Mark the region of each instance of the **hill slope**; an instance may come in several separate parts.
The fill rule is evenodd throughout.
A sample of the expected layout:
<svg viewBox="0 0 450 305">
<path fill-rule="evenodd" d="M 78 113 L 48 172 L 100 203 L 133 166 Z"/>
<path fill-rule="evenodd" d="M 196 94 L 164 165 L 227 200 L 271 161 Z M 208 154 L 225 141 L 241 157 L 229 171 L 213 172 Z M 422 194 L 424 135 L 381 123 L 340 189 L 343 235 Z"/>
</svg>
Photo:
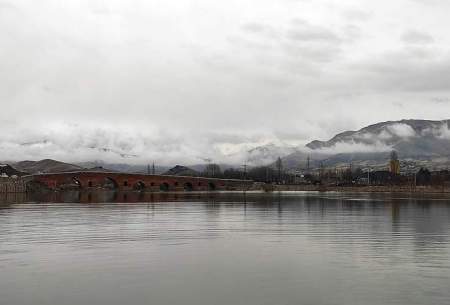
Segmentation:
<svg viewBox="0 0 450 305">
<path fill-rule="evenodd" d="M 164 173 L 164 175 L 168 175 L 185 176 L 198 176 L 199 174 L 199 172 L 185 166 L 177 165 Z"/>
<path fill-rule="evenodd" d="M 382 122 L 368 126 L 356 131 L 346 131 L 336 135 L 328 141 L 312 141 L 306 145 L 306 154 L 311 156 L 311 166 L 322 164 L 326 166 L 338 166 L 352 163 L 357 166 L 386 166 L 390 150 L 396 150 L 400 158 L 409 162 L 411 168 L 426 166 L 430 168 L 445 168 L 450 165 L 450 120 L 437 121 L 425 120 L 402 120 Z M 284 158 L 288 167 L 292 165 L 305 163 L 305 153 L 293 153 Z"/>
<path fill-rule="evenodd" d="M 450 156 L 450 133 L 449 126 L 450 120 L 439 121 L 421 120 L 402 120 L 400 121 L 391 121 L 379 123 L 365 127 L 357 131 L 347 131 L 339 134 L 327 141 L 313 141 L 306 145 L 309 149 L 328 151 L 336 153 L 345 153 L 358 152 L 365 153 L 382 152 L 394 149 L 398 151 L 403 157 L 443 156 Z"/>
<path fill-rule="evenodd" d="M 44 173 L 53 173 L 62 172 L 75 171 L 83 169 L 83 167 L 50 159 L 46 159 L 38 161 L 22 161 L 12 164 L 17 170 L 29 173 L 29 174 Z"/>
</svg>

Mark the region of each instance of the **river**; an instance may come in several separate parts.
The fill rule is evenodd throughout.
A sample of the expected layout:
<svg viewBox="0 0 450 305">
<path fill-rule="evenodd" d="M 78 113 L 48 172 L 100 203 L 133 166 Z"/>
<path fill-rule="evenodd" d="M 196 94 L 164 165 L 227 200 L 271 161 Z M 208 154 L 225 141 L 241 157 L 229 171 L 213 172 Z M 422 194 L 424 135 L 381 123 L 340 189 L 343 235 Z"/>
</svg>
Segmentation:
<svg viewBox="0 0 450 305">
<path fill-rule="evenodd" d="M 441 195 L 369 194 L 297 192 L 273 193 L 210 193 L 170 194 L 130 193 L 75 193 L 36 196 L 14 195 L 0 197 L 0 305 L 98 305 L 183 304 L 202 305 L 285 305 L 292 304 L 323 305 L 450 304 L 450 199 Z"/>
</svg>

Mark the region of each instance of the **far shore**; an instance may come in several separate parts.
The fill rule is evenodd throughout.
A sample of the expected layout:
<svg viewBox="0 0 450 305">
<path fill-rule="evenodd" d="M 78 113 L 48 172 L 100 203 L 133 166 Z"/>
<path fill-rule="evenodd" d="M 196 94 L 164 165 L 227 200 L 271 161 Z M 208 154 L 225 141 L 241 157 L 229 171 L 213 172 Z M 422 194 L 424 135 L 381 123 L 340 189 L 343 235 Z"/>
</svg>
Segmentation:
<svg viewBox="0 0 450 305">
<path fill-rule="evenodd" d="M 232 192 L 255 191 L 268 192 L 287 192 L 291 191 L 308 192 L 330 192 L 353 193 L 396 193 L 419 194 L 450 194 L 450 185 L 419 186 L 409 185 L 401 185 L 403 186 L 393 185 L 389 186 L 385 185 L 363 185 L 345 186 L 323 185 L 318 185 L 306 184 L 302 185 L 296 184 L 268 184 L 255 182 L 251 187 L 229 190 Z M 0 179 L 0 194 L 15 193 L 33 193 L 33 191 L 28 190 L 22 180 Z M 142 192 L 157 193 L 172 193 L 172 191 L 169 192 L 159 191 L 142 190 Z M 79 190 L 83 192 L 100 191 L 103 189 L 92 189 L 90 190 Z M 193 193 L 211 193 L 211 191 L 194 191 Z M 191 193 L 188 191 L 176 191 L 176 193 Z M 53 190 L 52 192 L 66 192 L 63 190 Z M 140 192 L 138 191 L 128 190 L 131 192 Z M 227 190 L 222 190 L 222 192 L 227 192 Z M 122 190 L 116 190 L 118 191 L 125 192 Z"/>
<path fill-rule="evenodd" d="M 450 194 L 450 186 L 390 186 L 339 186 L 307 185 L 265 185 L 262 190 L 269 191 L 307 191 L 330 192 L 346 192 L 377 193 L 413 193 L 417 194 L 424 193 L 446 193 Z"/>
</svg>

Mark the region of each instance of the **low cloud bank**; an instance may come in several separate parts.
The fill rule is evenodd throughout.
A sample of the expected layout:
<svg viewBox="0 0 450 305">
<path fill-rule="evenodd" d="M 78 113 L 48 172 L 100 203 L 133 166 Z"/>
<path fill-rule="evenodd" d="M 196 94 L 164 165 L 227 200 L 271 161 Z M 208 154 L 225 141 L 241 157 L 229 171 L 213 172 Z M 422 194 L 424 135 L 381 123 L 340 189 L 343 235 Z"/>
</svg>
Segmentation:
<svg viewBox="0 0 450 305">
<path fill-rule="evenodd" d="M 334 145 L 335 146 L 320 149 L 314 151 L 324 154 L 330 155 L 344 153 L 368 153 L 385 152 L 393 150 L 392 146 L 387 145 L 381 142 L 379 142 L 372 144 L 367 144 L 353 141 L 351 142 L 339 142 Z"/>
<path fill-rule="evenodd" d="M 373 129 L 364 128 L 354 133 L 341 135 L 333 142 L 324 143 L 321 148 L 311 150 L 301 145 L 284 142 L 273 135 L 260 134 L 252 136 L 240 135 L 236 132 L 220 133 L 193 133 L 186 129 L 183 133 L 149 126 L 127 125 L 111 125 L 95 123 L 82 125 L 63 123 L 40 124 L 34 129 L 19 126 L 3 128 L 4 135 L 0 140 L 0 161 L 38 160 L 48 158 L 69 162 L 102 161 L 109 163 L 148 164 L 154 162 L 159 165 L 183 164 L 188 165 L 211 162 L 240 166 L 246 164 L 255 166 L 269 164 L 275 161 L 278 156 L 283 157 L 293 153 L 330 155 L 344 153 L 369 153 L 390 152 L 399 143 L 419 141 L 423 138 L 434 138 L 439 141 L 450 140 L 450 130 L 447 122 L 436 122 L 427 127 L 419 129 L 408 124 L 396 122 Z"/>
<path fill-rule="evenodd" d="M 325 145 L 314 151 L 326 154 L 353 153 L 368 153 L 387 152 L 394 149 L 397 144 L 405 142 L 418 141 L 425 138 L 434 138 L 440 140 L 450 140 L 450 131 L 447 121 L 430 123 L 431 126 L 424 128 L 412 126 L 406 123 L 393 123 L 371 129 L 364 128 L 359 131 L 349 134 L 343 135 L 334 140 L 334 143 L 325 143 Z"/>
<path fill-rule="evenodd" d="M 270 147 L 266 150 L 251 150 L 276 140 L 259 135 L 254 137 L 227 135 L 201 134 L 189 135 L 189 131 L 185 133 L 170 132 L 151 127 L 98 125 L 90 124 L 81 125 L 60 123 L 40 127 L 33 129 L 16 127 L 4 132 L 6 136 L 0 139 L 0 160 L 5 161 L 38 160 L 48 158 L 69 162 L 80 162 L 100 160 L 111 163 L 145 164 L 154 162 L 160 165 L 187 164 L 193 164 L 212 162 L 239 165 L 246 163 L 254 164 L 269 163 L 278 154 L 282 156 L 289 152 L 283 145 Z"/>
</svg>

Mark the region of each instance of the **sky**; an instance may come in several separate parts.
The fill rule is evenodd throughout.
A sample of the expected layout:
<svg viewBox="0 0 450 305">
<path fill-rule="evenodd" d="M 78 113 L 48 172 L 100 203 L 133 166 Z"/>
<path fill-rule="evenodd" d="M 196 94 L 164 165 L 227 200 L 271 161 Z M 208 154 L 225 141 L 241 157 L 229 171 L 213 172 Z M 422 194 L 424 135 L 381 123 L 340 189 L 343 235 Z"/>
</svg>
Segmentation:
<svg viewBox="0 0 450 305">
<path fill-rule="evenodd" d="M 245 162 L 247 150 L 270 143 L 280 147 L 300 147 L 312 140 L 326 140 L 344 130 L 355 130 L 380 121 L 407 119 L 450 119 L 450 18 L 450 2 L 434 0 L 238 0 L 219 1 L 201 0 L 54 0 L 0 0 L 0 160 L 35 160 L 50 158 L 71 162 L 94 160 L 136 164 L 154 162 L 167 165 L 176 163 L 195 164 L 207 159 L 225 163 Z"/>
</svg>

